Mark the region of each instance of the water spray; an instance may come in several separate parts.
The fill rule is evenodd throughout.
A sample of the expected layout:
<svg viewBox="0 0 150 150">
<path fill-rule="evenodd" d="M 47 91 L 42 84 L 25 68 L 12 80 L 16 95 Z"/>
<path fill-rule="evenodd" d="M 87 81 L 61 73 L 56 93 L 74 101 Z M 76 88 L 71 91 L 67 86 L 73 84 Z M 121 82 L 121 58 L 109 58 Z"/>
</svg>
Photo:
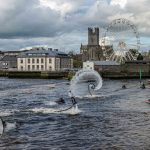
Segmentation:
<svg viewBox="0 0 150 150">
<path fill-rule="evenodd" d="M 70 85 L 70 90 L 74 97 L 86 97 L 90 94 L 92 97 L 92 91 L 96 91 L 100 89 L 102 86 L 102 79 L 100 75 L 97 71 L 90 69 L 83 69 L 79 71 L 78 71 L 72 79 Z"/>
<path fill-rule="evenodd" d="M 88 86 L 88 90 L 91 96 L 92 96 L 91 88 L 93 90 L 94 90 L 96 86 L 95 85 L 94 83 L 90 83 Z"/>
</svg>

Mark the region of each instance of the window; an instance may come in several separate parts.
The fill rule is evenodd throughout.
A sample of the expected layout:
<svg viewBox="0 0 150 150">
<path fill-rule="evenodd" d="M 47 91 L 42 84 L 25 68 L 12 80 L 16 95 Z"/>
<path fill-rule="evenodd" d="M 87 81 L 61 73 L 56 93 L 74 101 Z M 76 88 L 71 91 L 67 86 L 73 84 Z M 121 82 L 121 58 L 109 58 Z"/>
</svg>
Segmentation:
<svg viewBox="0 0 150 150">
<path fill-rule="evenodd" d="M 51 65 L 50 67 L 49 65 L 49 71 L 53 70 L 52 69 Z"/>
<path fill-rule="evenodd" d="M 52 61 L 50 57 L 49 59 L 49 63 L 53 62 Z"/>
<path fill-rule="evenodd" d="M 41 60 L 41 63 L 44 63 L 43 57 Z"/>
<path fill-rule="evenodd" d="M 32 65 L 32 70 L 35 70 L 35 65 Z"/>
<path fill-rule="evenodd" d="M 30 70 L 30 65 L 28 65 L 28 70 Z"/>
<path fill-rule="evenodd" d="M 44 70 L 44 66 L 42 64 L 41 66 L 41 70 Z"/>
<path fill-rule="evenodd" d="M 37 63 L 39 63 L 39 59 L 37 59 Z"/>
<path fill-rule="evenodd" d="M 23 71 L 23 66 L 21 66 L 21 70 Z"/>
<path fill-rule="evenodd" d="M 21 58 L 20 63 L 23 63 L 23 59 L 22 60 Z"/>
<path fill-rule="evenodd" d="M 56 70 L 59 70 L 60 66 L 60 59 L 56 58 Z"/>
<path fill-rule="evenodd" d="M 9 64 L 7 63 L 4 62 L 3 64 L 2 62 L 3 66 L 7 66 Z"/>
<path fill-rule="evenodd" d="M 39 70 L 39 65 L 37 65 L 37 70 Z"/>
<path fill-rule="evenodd" d="M 30 59 L 28 59 L 28 63 L 30 63 Z"/>
<path fill-rule="evenodd" d="M 32 59 L 32 63 L 35 63 L 35 59 Z"/>
</svg>

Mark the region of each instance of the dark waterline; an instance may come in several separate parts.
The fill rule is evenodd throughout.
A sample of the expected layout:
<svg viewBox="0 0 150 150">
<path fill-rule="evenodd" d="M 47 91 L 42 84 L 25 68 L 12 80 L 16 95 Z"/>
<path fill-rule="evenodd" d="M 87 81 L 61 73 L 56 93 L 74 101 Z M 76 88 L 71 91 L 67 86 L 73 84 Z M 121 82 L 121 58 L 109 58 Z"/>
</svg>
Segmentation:
<svg viewBox="0 0 150 150">
<path fill-rule="evenodd" d="M 103 82 L 103 88 L 95 95 L 100 95 L 100 97 L 94 98 L 89 98 L 77 99 L 79 108 L 82 111 L 77 115 L 73 116 L 68 114 L 60 113 L 52 113 L 49 111 L 45 112 L 41 111 L 30 111 L 32 110 L 57 109 L 58 105 L 53 105 L 53 102 L 61 97 L 65 98 L 67 102 L 66 106 L 71 104 L 68 98 L 68 94 L 69 86 L 66 80 L 57 80 L 25 79 L 16 79 L 0 78 L 0 116 L 9 123 L 8 128 L 0 139 L 0 149 L 21 149 L 25 150 L 34 149 L 69 150 L 79 150 L 84 149 L 88 150 L 95 149 L 93 150 L 102 149 L 118 149 L 137 150 L 150 149 L 150 105 L 145 103 L 144 101 L 150 98 L 150 86 L 143 90 L 139 88 L 139 81 L 137 80 L 119 81 L 107 80 Z M 121 89 L 122 83 L 126 83 L 128 89 Z M 19 128 L 14 127 L 14 122 L 19 122 L 20 124 Z M 55 88 L 51 88 L 55 85 Z"/>
</svg>

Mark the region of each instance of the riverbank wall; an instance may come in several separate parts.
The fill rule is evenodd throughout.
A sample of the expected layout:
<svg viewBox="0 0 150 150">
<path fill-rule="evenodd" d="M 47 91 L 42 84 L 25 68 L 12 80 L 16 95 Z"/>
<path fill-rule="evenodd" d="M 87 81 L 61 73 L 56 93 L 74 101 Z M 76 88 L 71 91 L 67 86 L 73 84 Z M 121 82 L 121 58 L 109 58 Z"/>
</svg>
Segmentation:
<svg viewBox="0 0 150 150">
<path fill-rule="evenodd" d="M 63 78 L 71 80 L 72 76 L 75 75 L 75 72 L 63 71 L 52 72 L 48 71 L 12 71 L 4 70 L 0 70 L 0 77 L 17 78 L 30 78 L 53 79 L 63 79 Z M 119 79 L 133 79 L 140 78 L 140 72 L 136 72 L 122 71 L 118 72 L 106 71 L 101 72 L 103 71 L 99 72 L 102 77 L 102 78 Z M 150 78 L 150 72 L 141 72 L 142 79 L 143 78 Z"/>
<path fill-rule="evenodd" d="M 133 73 L 125 72 L 102 72 L 100 73 L 102 77 L 102 78 L 117 79 L 140 79 L 140 73 L 138 72 L 131 72 Z M 141 77 L 142 78 L 150 78 L 150 73 L 144 72 L 142 72 Z"/>
<path fill-rule="evenodd" d="M 49 79 L 57 79 L 62 78 L 60 79 L 64 78 L 68 78 L 68 72 L 60 71 L 62 72 L 58 71 L 60 72 L 56 71 L 52 72 L 46 71 L 12 71 L 4 70 L 0 70 L 0 77 L 16 78 L 34 78 Z"/>
</svg>

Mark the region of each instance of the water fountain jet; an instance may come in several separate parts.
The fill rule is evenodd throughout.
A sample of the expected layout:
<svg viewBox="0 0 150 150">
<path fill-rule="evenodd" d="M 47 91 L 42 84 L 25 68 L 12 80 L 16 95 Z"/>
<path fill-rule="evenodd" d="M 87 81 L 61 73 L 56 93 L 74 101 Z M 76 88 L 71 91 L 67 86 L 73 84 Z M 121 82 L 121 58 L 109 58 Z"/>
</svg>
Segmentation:
<svg viewBox="0 0 150 150">
<path fill-rule="evenodd" d="M 102 79 L 98 72 L 94 71 L 96 70 L 88 69 L 83 69 L 79 71 L 78 71 L 72 79 L 71 82 L 70 86 L 70 90 L 73 96 L 76 97 L 81 97 L 90 96 L 94 95 L 92 93 L 95 91 L 99 90 L 102 86 Z"/>
</svg>

